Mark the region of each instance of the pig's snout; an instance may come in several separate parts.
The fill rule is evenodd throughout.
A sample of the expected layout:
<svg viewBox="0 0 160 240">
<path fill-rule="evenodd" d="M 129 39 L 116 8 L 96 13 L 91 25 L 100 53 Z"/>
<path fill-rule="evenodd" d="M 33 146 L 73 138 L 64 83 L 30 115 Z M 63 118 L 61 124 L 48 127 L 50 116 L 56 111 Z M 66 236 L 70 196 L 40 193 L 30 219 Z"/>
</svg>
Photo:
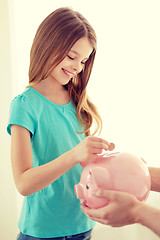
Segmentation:
<svg viewBox="0 0 160 240">
<path fill-rule="evenodd" d="M 83 185 L 79 184 L 78 184 L 74 186 L 74 190 L 76 195 L 78 199 L 80 199 L 84 198 Z"/>
</svg>

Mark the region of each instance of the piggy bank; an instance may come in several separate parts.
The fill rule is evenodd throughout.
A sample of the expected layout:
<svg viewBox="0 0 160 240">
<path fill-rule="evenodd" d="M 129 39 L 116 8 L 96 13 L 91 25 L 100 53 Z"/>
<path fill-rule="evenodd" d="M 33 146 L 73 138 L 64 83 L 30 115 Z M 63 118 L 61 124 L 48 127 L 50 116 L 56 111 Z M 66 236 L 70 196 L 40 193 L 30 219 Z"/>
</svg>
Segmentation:
<svg viewBox="0 0 160 240">
<path fill-rule="evenodd" d="M 99 189 L 113 190 L 127 192 L 136 196 L 136 198 L 140 201 L 147 199 L 151 186 L 151 181 L 149 171 L 147 166 L 143 159 L 137 157 L 129 153 L 123 152 L 116 152 L 111 154 L 105 154 L 101 156 L 95 161 L 88 164 L 82 171 L 80 182 L 74 187 L 75 193 L 78 199 L 80 199 L 81 203 L 91 208 L 97 208 L 102 207 L 109 204 L 109 200 L 102 198 L 97 198 L 92 194 Z"/>
</svg>

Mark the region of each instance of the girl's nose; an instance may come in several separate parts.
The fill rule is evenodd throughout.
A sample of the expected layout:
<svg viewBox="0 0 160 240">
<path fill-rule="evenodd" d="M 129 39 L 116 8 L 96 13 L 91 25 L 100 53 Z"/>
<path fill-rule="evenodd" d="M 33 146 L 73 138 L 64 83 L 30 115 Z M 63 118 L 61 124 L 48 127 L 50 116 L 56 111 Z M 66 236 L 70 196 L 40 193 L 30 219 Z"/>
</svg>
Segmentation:
<svg viewBox="0 0 160 240">
<path fill-rule="evenodd" d="M 75 70 L 77 74 L 82 71 L 82 64 L 80 63 L 75 63 L 73 66 L 74 72 Z"/>
</svg>

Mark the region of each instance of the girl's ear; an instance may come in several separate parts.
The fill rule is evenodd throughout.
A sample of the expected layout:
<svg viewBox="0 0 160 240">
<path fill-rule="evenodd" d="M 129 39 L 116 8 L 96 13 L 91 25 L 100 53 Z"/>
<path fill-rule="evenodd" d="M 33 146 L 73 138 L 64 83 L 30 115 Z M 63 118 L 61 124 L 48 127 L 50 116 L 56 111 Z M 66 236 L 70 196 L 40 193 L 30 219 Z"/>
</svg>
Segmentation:
<svg viewBox="0 0 160 240">
<path fill-rule="evenodd" d="M 89 174 L 92 175 L 93 180 L 94 180 L 97 186 L 103 189 L 106 189 L 106 185 L 108 190 L 108 188 L 112 187 L 111 186 L 110 175 L 109 171 L 105 168 L 101 167 L 94 167 L 89 170 Z"/>
</svg>

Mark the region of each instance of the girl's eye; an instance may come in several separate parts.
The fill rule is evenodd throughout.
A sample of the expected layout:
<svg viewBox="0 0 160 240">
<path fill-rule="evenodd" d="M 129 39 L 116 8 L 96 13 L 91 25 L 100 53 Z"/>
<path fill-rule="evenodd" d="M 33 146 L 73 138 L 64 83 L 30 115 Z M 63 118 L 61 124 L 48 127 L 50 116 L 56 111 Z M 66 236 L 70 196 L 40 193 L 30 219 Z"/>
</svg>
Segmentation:
<svg viewBox="0 0 160 240">
<path fill-rule="evenodd" d="M 70 60 L 74 60 L 75 59 L 70 56 L 68 54 L 67 56 Z M 84 65 L 85 63 L 86 62 L 82 62 L 80 63 Z"/>
<path fill-rule="evenodd" d="M 67 56 L 68 58 L 72 60 L 74 60 L 74 58 L 73 58 L 68 55 Z"/>
<path fill-rule="evenodd" d="M 86 185 L 86 189 L 89 189 L 89 187 L 90 186 Z"/>
</svg>

